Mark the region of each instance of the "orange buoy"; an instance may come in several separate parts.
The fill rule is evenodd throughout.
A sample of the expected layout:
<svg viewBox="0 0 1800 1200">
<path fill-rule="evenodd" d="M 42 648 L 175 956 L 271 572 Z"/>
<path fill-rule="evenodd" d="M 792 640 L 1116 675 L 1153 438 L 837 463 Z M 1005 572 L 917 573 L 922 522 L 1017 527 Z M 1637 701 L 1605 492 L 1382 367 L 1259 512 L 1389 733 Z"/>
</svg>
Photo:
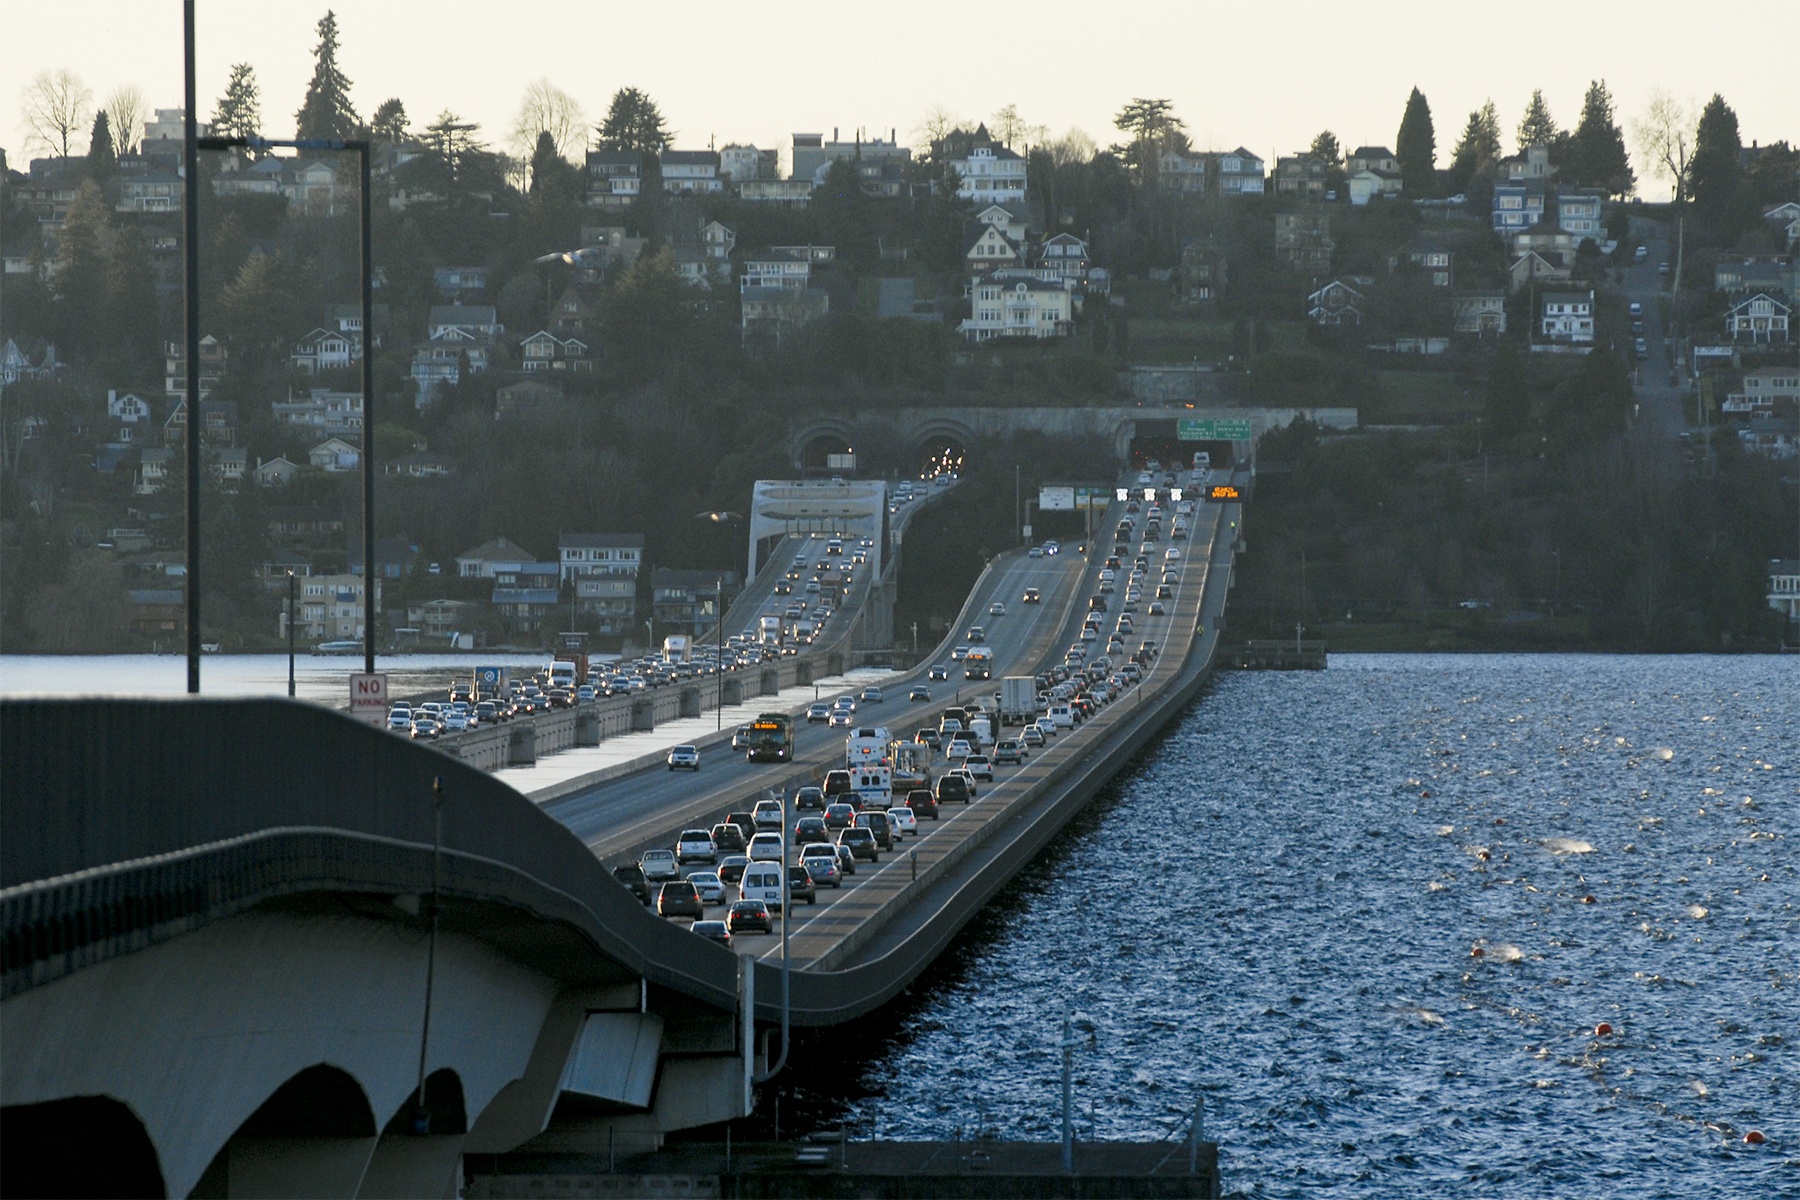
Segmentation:
<svg viewBox="0 0 1800 1200">
<path fill-rule="evenodd" d="M 1504 818 L 1496 818 L 1493 823 L 1496 826 L 1503 826 L 1507 823 Z"/>
<path fill-rule="evenodd" d="M 1491 860 L 1491 852 L 1486 849 L 1482 849 L 1477 856 L 1479 860 L 1485 862 Z"/>
<path fill-rule="evenodd" d="M 1420 794 L 1422 798 L 1430 798 L 1432 793 L 1428 790 L 1422 790 Z"/>
<path fill-rule="evenodd" d="M 1474 946 L 1470 952 L 1470 956 L 1476 958 L 1480 958 L 1485 956 L 1485 952 L 1483 948 L 1479 946 Z"/>
<path fill-rule="evenodd" d="M 1587 894 L 1582 899 L 1582 903 L 1587 904 L 1593 904 L 1597 902 L 1596 897 L 1591 894 Z"/>
<path fill-rule="evenodd" d="M 1596 1037 L 1607 1037 L 1612 1035 L 1614 1031 L 1613 1027 L 1610 1023 L 1602 1021 L 1596 1027 L 1594 1032 Z"/>
<path fill-rule="evenodd" d="M 1745 1144 L 1760 1145 L 1765 1144 L 1767 1139 L 1763 1131 L 1752 1129 L 1745 1133 L 1743 1140 Z"/>
</svg>

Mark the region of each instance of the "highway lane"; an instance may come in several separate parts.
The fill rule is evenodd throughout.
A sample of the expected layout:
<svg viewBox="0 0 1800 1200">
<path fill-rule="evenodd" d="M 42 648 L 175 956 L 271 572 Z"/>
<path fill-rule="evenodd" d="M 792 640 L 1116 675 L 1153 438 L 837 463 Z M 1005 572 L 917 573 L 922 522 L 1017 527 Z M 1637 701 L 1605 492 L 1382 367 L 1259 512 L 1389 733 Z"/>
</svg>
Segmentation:
<svg viewBox="0 0 1800 1200">
<path fill-rule="evenodd" d="M 802 782 L 818 782 L 826 769 L 841 765 L 845 731 L 796 721 L 795 761 L 787 764 L 751 764 L 735 754 L 704 753 L 701 772 L 693 775 L 652 768 L 547 804 L 544 810 L 570 828 L 602 858 L 611 861 L 658 832 L 711 822 L 727 811 L 747 809 L 767 790 Z M 995 677 L 1011 672 L 1024 654 L 1036 661 L 1062 631 L 1063 615 L 1085 563 L 1073 554 L 1032 559 L 1020 553 L 996 565 L 963 611 L 969 623 L 983 623 L 995 656 Z M 934 704 L 911 704 L 904 699 L 912 683 L 923 679 L 929 665 L 948 661 L 949 645 L 963 640 L 967 625 L 956 628 L 938 654 L 882 686 L 889 699 L 859 712 L 859 719 L 888 725 L 898 737 L 923 724 L 946 704 L 977 686 L 959 679 L 931 685 Z M 1042 603 L 1023 605 L 1022 594 L 1031 585 L 1040 588 Z M 984 615 L 996 599 L 1006 604 L 1007 616 L 995 618 Z M 999 686 L 994 682 L 980 686 L 989 693 Z"/>
</svg>

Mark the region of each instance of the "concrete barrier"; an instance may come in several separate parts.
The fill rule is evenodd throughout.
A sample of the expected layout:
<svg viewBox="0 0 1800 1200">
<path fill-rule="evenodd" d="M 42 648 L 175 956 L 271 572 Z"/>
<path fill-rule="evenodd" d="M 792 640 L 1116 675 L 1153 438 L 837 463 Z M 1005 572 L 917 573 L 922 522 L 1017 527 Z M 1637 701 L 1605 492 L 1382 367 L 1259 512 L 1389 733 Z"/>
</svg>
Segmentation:
<svg viewBox="0 0 1800 1200">
<path fill-rule="evenodd" d="M 508 747 L 507 766 L 533 765 L 536 760 L 536 730 L 530 723 L 513 725 L 507 732 L 507 742 Z"/>
</svg>

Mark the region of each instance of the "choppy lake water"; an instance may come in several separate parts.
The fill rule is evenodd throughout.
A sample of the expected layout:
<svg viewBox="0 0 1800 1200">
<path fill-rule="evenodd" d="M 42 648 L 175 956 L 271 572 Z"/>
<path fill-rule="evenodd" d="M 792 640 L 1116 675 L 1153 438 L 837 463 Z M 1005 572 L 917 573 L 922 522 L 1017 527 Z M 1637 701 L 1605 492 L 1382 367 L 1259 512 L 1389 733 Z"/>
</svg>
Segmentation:
<svg viewBox="0 0 1800 1200">
<path fill-rule="evenodd" d="M 1800 1196 L 1800 661 L 1770 657 L 1335 656 L 1327 673 L 1225 673 L 1201 700 L 883 1019 L 889 1028 L 815 1040 L 783 1089 L 790 1127 L 843 1121 L 882 1138 L 968 1137 L 981 1127 L 1007 1138 L 1054 1140 L 1059 1127 L 1059 1019 L 1066 999 L 1093 1027 L 1092 1047 L 1076 1052 L 1078 1135 L 1122 1140 L 1163 1137 L 1204 1097 L 1207 1136 L 1219 1140 L 1227 1193 L 1244 1196 Z M 1752 1127 L 1769 1137 L 1761 1148 L 1741 1143 Z"/>
</svg>

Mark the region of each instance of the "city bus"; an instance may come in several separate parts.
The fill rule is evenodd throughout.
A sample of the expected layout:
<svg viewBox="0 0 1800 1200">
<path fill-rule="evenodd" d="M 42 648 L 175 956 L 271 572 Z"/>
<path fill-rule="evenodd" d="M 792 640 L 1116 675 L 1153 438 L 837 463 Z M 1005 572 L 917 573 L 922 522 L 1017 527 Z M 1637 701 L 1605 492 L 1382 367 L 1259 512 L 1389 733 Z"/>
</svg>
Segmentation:
<svg viewBox="0 0 1800 1200">
<path fill-rule="evenodd" d="M 792 718 L 784 713 L 763 713 L 749 726 L 746 741 L 748 762 L 787 762 L 791 760 L 793 745 Z"/>
</svg>

